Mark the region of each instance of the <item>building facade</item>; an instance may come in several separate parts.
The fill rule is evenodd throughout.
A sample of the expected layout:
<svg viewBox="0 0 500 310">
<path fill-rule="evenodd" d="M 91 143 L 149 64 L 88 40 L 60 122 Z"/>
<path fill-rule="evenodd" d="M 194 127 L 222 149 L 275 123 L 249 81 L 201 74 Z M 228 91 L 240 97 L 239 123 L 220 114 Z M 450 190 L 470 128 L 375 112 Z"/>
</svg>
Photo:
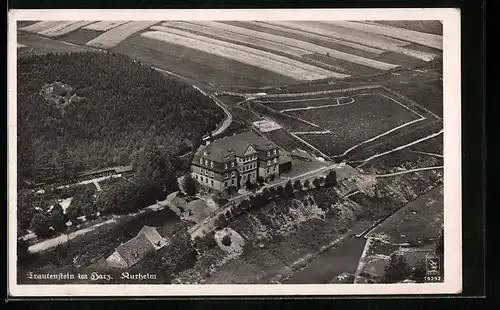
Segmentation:
<svg viewBox="0 0 500 310">
<path fill-rule="evenodd" d="M 219 139 L 212 142 L 207 140 L 205 145 L 200 147 L 195 154 L 191 168 L 193 178 L 198 181 L 202 185 L 219 191 L 223 191 L 231 187 L 238 189 L 245 186 L 248 179 L 255 184 L 260 176 L 265 180 L 279 176 L 279 158 L 280 154 L 278 148 L 274 143 L 263 137 L 251 131 Z"/>
</svg>

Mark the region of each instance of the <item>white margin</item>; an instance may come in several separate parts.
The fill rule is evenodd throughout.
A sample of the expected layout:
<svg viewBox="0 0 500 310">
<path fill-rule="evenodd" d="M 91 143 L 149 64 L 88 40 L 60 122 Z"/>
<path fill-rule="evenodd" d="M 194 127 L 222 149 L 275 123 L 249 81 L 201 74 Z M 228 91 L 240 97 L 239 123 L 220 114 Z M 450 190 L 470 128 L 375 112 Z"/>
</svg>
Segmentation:
<svg viewBox="0 0 500 310">
<path fill-rule="evenodd" d="M 461 206 L 461 117 L 460 112 L 461 98 L 460 71 L 460 10 L 451 8 L 438 9 L 370 9 L 252 10 L 83 10 L 11 10 L 8 14 L 8 151 L 8 228 L 8 287 L 10 295 L 15 297 L 30 296 L 38 297 L 47 296 L 216 296 L 246 295 L 250 296 L 267 295 L 368 295 L 383 294 L 387 295 L 400 294 L 449 294 L 460 293 L 462 289 Z M 439 20 L 443 21 L 444 69 L 444 154 L 445 158 L 444 177 L 445 181 L 444 186 L 445 257 L 444 262 L 445 274 L 443 283 L 409 284 L 354 284 L 262 285 L 76 285 L 16 285 L 16 199 L 17 195 L 16 172 L 16 74 L 16 20 L 98 20 L 100 15 L 105 20 L 278 20 Z"/>
</svg>

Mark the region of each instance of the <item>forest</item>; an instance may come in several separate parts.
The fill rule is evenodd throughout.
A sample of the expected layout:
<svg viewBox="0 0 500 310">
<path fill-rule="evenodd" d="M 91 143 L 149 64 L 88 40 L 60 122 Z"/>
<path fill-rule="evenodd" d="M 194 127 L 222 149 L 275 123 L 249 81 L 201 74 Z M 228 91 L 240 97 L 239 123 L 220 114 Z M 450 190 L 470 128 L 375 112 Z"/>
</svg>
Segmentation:
<svg viewBox="0 0 500 310">
<path fill-rule="evenodd" d="M 18 186 L 63 179 L 88 170 L 128 164 L 151 165 L 140 161 L 151 151 L 151 145 L 167 162 L 174 161 L 200 141 L 202 135 L 215 128 L 224 116 L 223 111 L 209 99 L 188 85 L 170 78 L 126 56 L 117 54 L 85 52 L 87 53 L 49 54 L 18 58 L 17 102 Z M 70 86 L 71 94 L 61 94 L 61 97 L 79 99 L 63 105 L 57 104 L 43 96 L 42 90 L 57 82 Z"/>
</svg>

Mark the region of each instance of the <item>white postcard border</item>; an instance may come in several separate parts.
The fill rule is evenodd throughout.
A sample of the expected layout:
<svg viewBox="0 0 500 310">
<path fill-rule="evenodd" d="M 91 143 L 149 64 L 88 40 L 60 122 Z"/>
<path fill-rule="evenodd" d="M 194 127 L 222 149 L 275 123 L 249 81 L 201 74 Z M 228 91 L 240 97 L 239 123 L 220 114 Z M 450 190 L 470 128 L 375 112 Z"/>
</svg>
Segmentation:
<svg viewBox="0 0 500 310">
<path fill-rule="evenodd" d="M 13 10 L 8 13 L 8 150 L 8 284 L 9 294 L 16 297 L 31 296 L 37 297 L 68 296 L 214 296 L 327 295 L 339 295 L 452 294 L 461 292 L 462 285 L 461 166 L 461 120 L 460 11 L 456 9 L 294 9 L 276 10 L 271 10 Z M 292 284 L 272 285 L 231 285 L 227 284 L 219 285 L 142 285 L 132 284 L 122 285 L 17 285 L 16 263 L 17 165 L 16 90 L 17 62 L 17 38 L 16 21 L 21 20 L 406 20 L 440 20 L 443 24 L 444 143 L 444 233 L 445 252 L 444 259 L 444 283 L 408 284 L 318 284 L 296 285 Z"/>
</svg>

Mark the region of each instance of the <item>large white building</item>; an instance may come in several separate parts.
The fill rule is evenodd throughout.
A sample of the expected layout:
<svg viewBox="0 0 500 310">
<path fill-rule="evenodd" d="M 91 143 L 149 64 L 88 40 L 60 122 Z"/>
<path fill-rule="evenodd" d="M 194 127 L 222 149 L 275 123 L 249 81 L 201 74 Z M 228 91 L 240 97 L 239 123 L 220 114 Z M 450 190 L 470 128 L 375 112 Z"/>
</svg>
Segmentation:
<svg viewBox="0 0 500 310">
<path fill-rule="evenodd" d="M 207 145 L 201 146 L 195 154 L 191 168 L 193 178 L 203 185 L 221 191 L 225 190 L 230 187 L 239 188 L 245 185 L 248 179 L 255 184 L 260 176 L 265 180 L 279 176 L 279 151 L 277 146 L 272 142 L 265 138 L 251 131 L 242 133 L 216 140 L 212 142 L 207 141 Z"/>
</svg>

